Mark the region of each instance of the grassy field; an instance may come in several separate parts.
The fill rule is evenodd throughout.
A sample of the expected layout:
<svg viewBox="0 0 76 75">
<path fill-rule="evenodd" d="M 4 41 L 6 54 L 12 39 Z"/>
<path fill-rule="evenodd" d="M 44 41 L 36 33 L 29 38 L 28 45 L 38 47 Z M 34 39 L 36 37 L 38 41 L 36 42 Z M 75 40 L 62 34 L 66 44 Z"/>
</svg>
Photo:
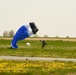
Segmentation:
<svg viewBox="0 0 76 75">
<path fill-rule="evenodd" d="M 76 58 L 76 42 L 68 41 L 56 40 L 52 41 L 54 40 L 47 40 L 46 42 L 47 44 L 42 50 L 41 46 L 41 42 L 38 40 L 25 40 L 18 42 L 18 44 L 19 48 L 17 49 L 10 49 L 11 40 L 8 40 L 0 39 L 0 57 L 1 55 L 10 56 L 8 55 L 13 56 L 30 56 L 35 57 L 33 56 L 38 57 L 38 56 L 43 57 L 53 57 L 58 58 L 56 57 L 62 58 L 60 57 L 65 58 Z M 30 61 L 28 60 L 22 61 L 6 60 L 0 59 L 0 75 L 76 75 L 76 62 L 70 62 L 54 61 L 49 61 L 51 62 L 45 61 Z M 32 46 L 27 46 L 26 44 L 28 41 L 31 45 Z"/>
<path fill-rule="evenodd" d="M 33 57 L 35 56 L 39 57 L 37 56 L 46 57 L 53 57 L 58 58 L 56 57 L 70 58 L 76 58 L 76 42 L 62 41 L 61 40 L 53 41 L 48 40 L 46 41 L 47 45 L 42 49 L 41 47 L 42 43 L 38 40 L 27 40 L 19 41 L 18 44 L 19 48 L 17 49 L 10 49 L 11 40 L 0 40 L 0 55 L 4 55 L 19 56 L 32 56 Z M 32 46 L 27 46 L 26 44 L 28 41 L 31 45 Z"/>
</svg>

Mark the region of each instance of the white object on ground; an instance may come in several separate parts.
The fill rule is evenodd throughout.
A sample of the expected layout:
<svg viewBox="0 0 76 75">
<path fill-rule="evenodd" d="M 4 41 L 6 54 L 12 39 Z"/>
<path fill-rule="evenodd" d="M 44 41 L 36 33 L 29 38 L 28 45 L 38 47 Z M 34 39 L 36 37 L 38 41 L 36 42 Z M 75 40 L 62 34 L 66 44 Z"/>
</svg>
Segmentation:
<svg viewBox="0 0 76 75">
<path fill-rule="evenodd" d="M 30 43 L 26 43 L 26 45 L 30 46 Z"/>
</svg>

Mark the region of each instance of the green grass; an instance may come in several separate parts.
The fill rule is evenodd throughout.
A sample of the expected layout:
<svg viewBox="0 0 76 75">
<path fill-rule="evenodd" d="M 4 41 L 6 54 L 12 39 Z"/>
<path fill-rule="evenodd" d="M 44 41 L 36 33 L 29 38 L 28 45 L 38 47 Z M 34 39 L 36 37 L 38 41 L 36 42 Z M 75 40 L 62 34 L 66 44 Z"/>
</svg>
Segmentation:
<svg viewBox="0 0 76 75">
<path fill-rule="evenodd" d="M 18 44 L 19 48 L 17 49 L 10 49 L 11 40 L 0 40 L 0 55 L 6 55 L 10 56 L 8 55 L 15 56 L 29 56 L 36 57 L 34 56 L 39 57 L 37 56 L 44 57 L 55 57 L 55 58 L 59 57 L 62 58 L 60 57 L 67 58 L 76 58 L 76 42 L 63 41 L 59 40 L 61 41 L 46 41 L 47 44 L 42 50 L 41 46 L 41 42 L 38 40 L 27 40 L 19 41 Z M 26 44 L 28 41 L 31 45 L 32 46 L 27 46 Z"/>
<path fill-rule="evenodd" d="M 76 42 L 63 41 L 59 40 L 61 41 L 46 41 L 47 44 L 42 50 L 41 46 L 41 42 L 38 40 L 27 40 L 19 41 L 18 44 L 19 48 L 17 49 L 10 49 L 11 40 L 0 40 L 0 56 L 2 55 L 7 56 L 5 55 L 10 56 L 8 55 L 13 56 L 30 56 L 35 57 L 33 56 L 39 57 L 37 56 L 44 57 L 53 57 L 58 58 L 56 57 L 62 58 L 60 57 L 67 58 L 76 58 Z M 31 61 L 27 60 L 23 61 L 7 60 L 1 60 L 0 58 L 0 75 L 76 75 L 76 62 L 70 62 L 54 61 Z M 28 41 L 31 45 L 32 46 L 27 46 L 26 44 Z"/>
</svg>

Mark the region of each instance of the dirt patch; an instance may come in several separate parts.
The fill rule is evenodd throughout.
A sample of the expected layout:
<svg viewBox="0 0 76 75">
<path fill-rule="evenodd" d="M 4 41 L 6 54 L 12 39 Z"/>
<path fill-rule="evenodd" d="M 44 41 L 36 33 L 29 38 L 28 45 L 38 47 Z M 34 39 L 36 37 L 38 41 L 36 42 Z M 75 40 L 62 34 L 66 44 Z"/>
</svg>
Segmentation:
<svg viewBox="0 0 76 75">
<path fill-rule="evenodd" d="M 24 40 L 58 40 L 67 41 L 71 41 L 76 42 L 76 38 L 46 38 L 42 37 L 40 38 L 27 38 Z M 1 39 L 8 40 L 12 40 L 12 38 L 0 38 L 1 41 Z"/>
</svg>

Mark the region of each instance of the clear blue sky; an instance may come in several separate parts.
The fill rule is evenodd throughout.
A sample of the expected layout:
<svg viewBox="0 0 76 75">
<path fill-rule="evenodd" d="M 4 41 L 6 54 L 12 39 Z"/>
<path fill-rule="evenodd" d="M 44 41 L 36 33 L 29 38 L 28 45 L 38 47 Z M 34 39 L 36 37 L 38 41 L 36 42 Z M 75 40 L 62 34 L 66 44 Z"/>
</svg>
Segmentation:
<svg viewBox="0 0 76 75">
<path fill-rule="evenodd" d="M 34 21 L 39 29 L 39 32 L 37 33 L 40 37 L 41 36 L 47 35 L 52 37 L 57 35 L 61 37 L 65 37 L 68 36 L 72 37 L 76 37 L 76 0 L 0 0 L 0 36 L 2 35 L 5 30 L 9 31 L 13 29 L 16 32 L 20 26 L 29 22 Z"/>
</svg>

